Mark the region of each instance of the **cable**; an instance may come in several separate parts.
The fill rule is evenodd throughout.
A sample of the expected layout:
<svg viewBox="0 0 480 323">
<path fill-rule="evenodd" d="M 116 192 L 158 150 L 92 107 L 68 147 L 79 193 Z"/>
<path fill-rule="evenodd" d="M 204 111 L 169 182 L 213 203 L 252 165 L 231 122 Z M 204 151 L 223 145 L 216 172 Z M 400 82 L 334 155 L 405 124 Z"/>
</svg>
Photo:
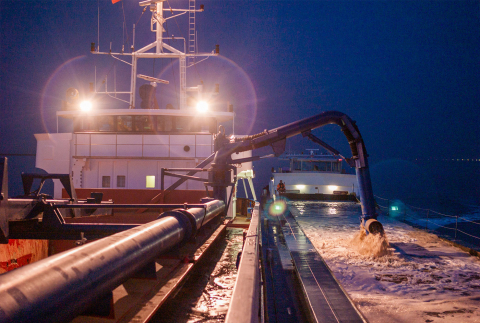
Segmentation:
<svg viewBox="0 0 480 323">
<path fill-rule="evenodd" d="M 125 30 L 126 30 L 126 21 L 124 8 L 123 1 L 121 1 L 122 5 L 122 10 L 123 14 L 124 22 L 123 22 Z M 127 37 L 127 46 L 130 47 L 129 39 L 128 34 L 128 32 L 125 32 L 125 33 Z M 124 39 L 123 42 L 124 44 Z"/>
</svg>

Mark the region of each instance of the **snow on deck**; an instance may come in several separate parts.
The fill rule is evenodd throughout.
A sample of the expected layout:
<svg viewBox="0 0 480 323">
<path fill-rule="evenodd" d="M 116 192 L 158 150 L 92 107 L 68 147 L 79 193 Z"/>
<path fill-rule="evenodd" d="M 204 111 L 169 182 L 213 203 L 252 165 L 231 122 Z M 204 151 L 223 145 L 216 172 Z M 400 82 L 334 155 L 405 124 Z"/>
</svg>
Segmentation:
<svg viewBox="0 0 480 323">
<path fill-rule="evenodd" d="M 438 238 L 437 236 L 416 229 L 385 216 L 378 217 L 386 232 L 387 244 L 382 248 L 380 239 L 371 235 L 365 236 L 359 228 L 360 205 L 350 203 L 303 202 L 291 202 L 291 211 L 306 234 L 320 253 L 340 283 L 369 322 L 410 322 L 480 322 L 480 260 Z M 375 250 L 376 256 L 372 256 L 370 250 Z"/>
</svg>

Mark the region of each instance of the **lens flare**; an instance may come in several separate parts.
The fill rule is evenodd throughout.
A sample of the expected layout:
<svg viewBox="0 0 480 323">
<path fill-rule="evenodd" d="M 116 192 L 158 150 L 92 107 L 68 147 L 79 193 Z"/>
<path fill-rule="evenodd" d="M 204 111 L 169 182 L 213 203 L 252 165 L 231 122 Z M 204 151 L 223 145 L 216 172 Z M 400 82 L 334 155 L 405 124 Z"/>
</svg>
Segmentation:
<svg viewBox="0 0 480 323">
<path fill-rule="evenodd" d="M 269 210 L 269 214 L 272 216 L 277 216 L 281 215 L 285 213 L 287 209 L 287 205 L 285 201 L 281 200 L 277 200 L 270 205 Z"/>
</svg>

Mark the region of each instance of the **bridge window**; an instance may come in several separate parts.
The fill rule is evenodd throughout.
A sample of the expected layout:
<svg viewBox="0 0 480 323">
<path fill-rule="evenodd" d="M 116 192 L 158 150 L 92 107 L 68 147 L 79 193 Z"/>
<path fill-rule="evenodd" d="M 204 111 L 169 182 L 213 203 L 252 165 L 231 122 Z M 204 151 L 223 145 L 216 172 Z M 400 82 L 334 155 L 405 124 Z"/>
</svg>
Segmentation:
<svg viewBox="0 0 480 323">
<path fill-rule="evenodd" d="M 174 117 L 172 116 L 157 116 L 157 131 L 161 132 L 165 131 L 166 132 L 171 132 L 174 126 Z"/>
<path fill-rule="evenodd" d="M 79 132 L 83 132 L 96 131 L 96 118 L 92 117 L 79 117 L 74 119 L 74 131 Z"/>
<path fill-rule="evenodd" d="M 149 132 L 154 131 L 154 126 L 153 117 L 147 116 L 135 116 L 135 131 L 142 132 Z"/>
<path fill-rule="evenodd" d="M 117 131 L 122 132 L 124 131 L 128 132 L 133 130 L 133 117 L 131 116 L 117 116 Z"/>
<path fill-rule="evenodd" d="M 98 130 L 98 131 L 103 132 L 108 132 L 115 131 L 115 116 L 100 116 L 97 118 Z"/>
<path fill-rule="evenodd" d="M 185 116 L 140 116 L 122 115 L 120 116 L 79 116 L 74 118 L 74 132 L 151 132 L 155 131 L 160 132 L 173 132 L 196 133 L 216 133 L 217 123 L 216 119 L 211 117 Z"/>
<path fill-rule="evenodd" d="M 293 161 L 293 170 L 298 171 L 296 170 L 300 171 L 301 169 L 301 161 L 299 161 L 295 159 Z"/>
</svg>

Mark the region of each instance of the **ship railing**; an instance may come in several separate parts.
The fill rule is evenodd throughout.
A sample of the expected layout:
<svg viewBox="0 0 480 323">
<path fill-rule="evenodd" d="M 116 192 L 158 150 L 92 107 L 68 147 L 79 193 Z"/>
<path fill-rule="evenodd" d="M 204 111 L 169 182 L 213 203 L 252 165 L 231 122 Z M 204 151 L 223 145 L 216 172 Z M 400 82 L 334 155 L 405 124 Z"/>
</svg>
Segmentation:
<svg viewBox="0 0 480 323">
<path fill-rule="evenodd" d="M 467 232 L 462 228 L 465 224 L 474 226 L 472 231 L 476 232 L 480 231 L 480 219 L 473 220 L 461 215 L 454 215 L 443 213 L 430 209 L 418 207 L 401 202 L 397 199 L 391 199 L 385 198 L 375 195 L 378 208 L 384 211 L 385 214 L 389 216 L 423 230 L 435 233 L 449 240 L 476 250 L 480 252 L 480 236 Z"/>
</svg>

